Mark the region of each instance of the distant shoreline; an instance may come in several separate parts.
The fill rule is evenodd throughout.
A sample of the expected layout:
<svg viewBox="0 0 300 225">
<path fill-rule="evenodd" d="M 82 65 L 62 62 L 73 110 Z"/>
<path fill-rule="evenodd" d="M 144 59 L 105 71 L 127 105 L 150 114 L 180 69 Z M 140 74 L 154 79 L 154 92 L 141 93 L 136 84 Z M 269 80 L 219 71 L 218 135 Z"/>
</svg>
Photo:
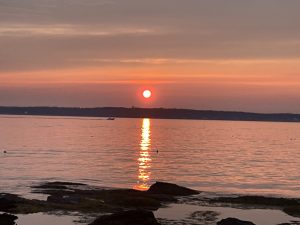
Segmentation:
<svg viewBox="0 0 300 225">
<path fill-rule="evenodd" d="M 87 117 L 104 117 L 127 118 L 144 118 L 167 119 L 176 119 L 199 120 L 214 120 L 237 121 L 255 121 L 278 122 L 300 122 L 300 114 L 280 113 L 258 113 L 242 112 L 224 111 L 202 110 L 183 109 L 167 108 L 139 108 L 131 107 L 133 108 L 113 107 L 89 108 L 61 107 L 14 107 L 0 106 L 0 115 L 20 115 L 53 116 L 64 116 Z"/>
</svg>

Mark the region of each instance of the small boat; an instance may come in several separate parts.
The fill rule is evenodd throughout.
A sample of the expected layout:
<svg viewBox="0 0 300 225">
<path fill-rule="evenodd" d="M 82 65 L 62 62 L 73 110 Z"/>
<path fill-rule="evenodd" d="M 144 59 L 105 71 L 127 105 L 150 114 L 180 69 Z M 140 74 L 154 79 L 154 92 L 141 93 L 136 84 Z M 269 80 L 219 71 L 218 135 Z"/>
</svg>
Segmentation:
<svg viewBox="0 0 300 225">
<path fill-rule="evenodd" d="M 115 118 L 114 117 L 111 117 L 107 118 L 107 120 L 115 120 Z"/>
</svg>

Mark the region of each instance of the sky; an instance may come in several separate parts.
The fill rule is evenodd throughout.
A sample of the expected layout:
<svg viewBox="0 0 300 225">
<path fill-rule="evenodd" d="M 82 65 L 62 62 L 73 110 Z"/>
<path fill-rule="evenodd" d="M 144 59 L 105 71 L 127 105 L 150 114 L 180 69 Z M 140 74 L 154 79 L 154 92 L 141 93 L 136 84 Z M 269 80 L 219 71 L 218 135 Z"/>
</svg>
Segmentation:
<svg viewBox="0 0 300 225">
<path fill-rule="evenodd" d="M 74 106 L 83 107 L 120 106 L 184 108 L 259 112 L 281 112 L 300 113 L 300 0 L 134 0 L 0 0 L 0 105 L 13 106 Z M 151 89 L 154 96 L 149 100 L 142 99 L 141 94 L 143 89 Z"/>
</svg>

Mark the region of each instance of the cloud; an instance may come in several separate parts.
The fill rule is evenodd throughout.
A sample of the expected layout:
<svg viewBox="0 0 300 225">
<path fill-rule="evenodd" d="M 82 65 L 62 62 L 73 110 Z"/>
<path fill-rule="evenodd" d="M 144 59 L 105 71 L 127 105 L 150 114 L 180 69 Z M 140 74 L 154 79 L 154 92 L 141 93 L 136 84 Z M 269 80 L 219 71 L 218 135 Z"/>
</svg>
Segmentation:
<svg viewBox="0 0 300 225">
<path fill-rule="evenodd" d="M 72 25 L 63 24 L 59 25 L 54 24 L 52 25 L 45 25 L 23 24 L 0 24 L 0 36 L 9 36 L 13 37 L 24 36 L 70 36 L 68 37 L 77 36 L 115 36 L 122 35 L 120 36 L 127 35 L 148 35 L 146 34 L 153 35 L 162 32 L 154 29 L 144 28 L 127 27 L 113 28 L 100 28 L 94 29 L 87 27 Z"/>
<path fill-rule="evenodd" d="M 250 59 L 252 58 L 246 59 L 202 59 L 180 58 L 130 58 L 116 59 L 110 58 L 112 59 L 106 58 L 94 58 L 90 59 L 86 58 L 79 59 L 70 59 L 70 61 L 75 62 L 88 62 L 93 63 L 116 64 L 136 64 L 163 65 L 186 64 L 214 64 L 223 65 L 228 64 L 232 65 L 236 64 L 249 65 L 260 64 L 264 64 L 295 63 L 295 64 L 300 62 L 300 58 L 287 59 L 285 58 L 263 59 L 265 58 L 257 59 L 258 58 Z"/>
<path fill-rule="evenodd" d="M 145 82 L 149 82 L 160 87 L 161 92 L 177 98 L 166 98 L 159 103 L 165 106 L 177 106 L 199 108 L 243 109 L 254 111 L 280 110 L 295 107 L 294 111 L 298 110 L 300 60 L 300 0 L 152 0 L 0 0 L 0 68 L 1 94 L 0 104 L 21 104 L 79 105 L 86 106 L 111 104 L 116 105 L 124 104 L 129 105 L 135 104 L 128 94 L 136 87 Z M 68 96 L 64 98 L 66 91 L 68 85 Z M 60 83 L 59 92 L 55 87 Z M 120 92 L 120 85 L 125 89 Z M 105 100 L 108 96 L 112 96 L 109 100 Z M 277 103 L 281 98 L 281 106 Z M 92 90 L 92 84 L 97 84 Z"/>
<path fill-rule="evenodd" d="M 124 64 L 155 65 L 202 63 L 206 60 L 213 61 L 247 60 L 251 62 L 258 60 L 264 63 L 268 60 L 294 60 L 300 58 L 300 16 L 298 12 L 300 2 L 293 0 L 253 0 L 249 1 L 233 0 L 224 1 L 214 0 L 154 0 L 150 1 L 132 0 L 63 0 L 12 0 L 8 1 L 0 0 L 0 71 L 6 71 L 39 70 L 60 68 L 97 66 L 101 67 L 112 64 L 124 66 Z"/>
</svg>

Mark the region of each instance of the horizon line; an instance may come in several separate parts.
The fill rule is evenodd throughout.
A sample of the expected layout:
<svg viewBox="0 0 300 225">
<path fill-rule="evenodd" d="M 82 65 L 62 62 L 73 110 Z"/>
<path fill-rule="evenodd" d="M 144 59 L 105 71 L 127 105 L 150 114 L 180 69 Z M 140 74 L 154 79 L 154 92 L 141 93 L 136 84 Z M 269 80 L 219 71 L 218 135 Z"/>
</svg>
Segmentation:
<svg viewBox="0 0 300 225">
<path fill-rule="evenodd" d="M 132 109 L 153 110 L 157 109 L 168 110 L 180 110 L 206 112 L 213 112 L 234 113 L 241 113 L 250 114 L 271 115 L 300 115 L 300 113 L 279 112 L 260 112 L 236 110 L 232 110 L 212 109 L 198 109 L 188 108 L 166 107 L 168 108 L 162 107 L 147 107 L 133 106 L 129 107 L 121 106 L 96 106 L 90 107 L 70 106 L 14 106 L 0 105 L 0 108 L 51 108 L 72 109 L 107 109 L 111 108 L 112 109 Z"/>
</svg>

